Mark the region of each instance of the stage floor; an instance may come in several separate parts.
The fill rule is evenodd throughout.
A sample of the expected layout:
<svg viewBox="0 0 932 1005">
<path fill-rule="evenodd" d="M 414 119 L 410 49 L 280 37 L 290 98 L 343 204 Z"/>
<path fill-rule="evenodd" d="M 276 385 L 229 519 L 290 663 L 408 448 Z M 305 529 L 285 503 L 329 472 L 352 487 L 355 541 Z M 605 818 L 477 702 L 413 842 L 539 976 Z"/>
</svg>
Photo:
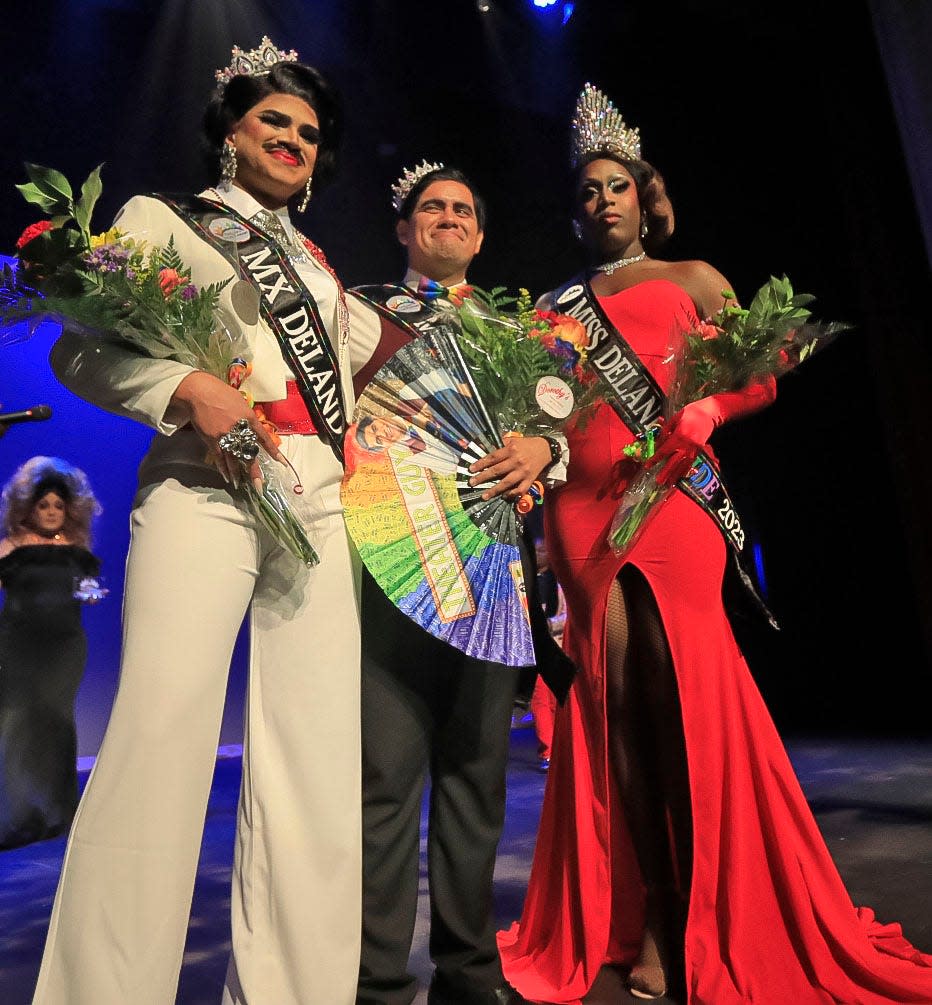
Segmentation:
<svg viewBox="0 0 932 1005">
<path fill-rule="evenodd" d="M 798 738 L 787 742 L 788 751 L 829 847 L 855 904 L 871 906 L 881 921 L 900 921 L 906 936 L 923 951 L 932 950 L 932 739 L 870 739 Z M 233 830 L 240 769 L 238 747 L 220 751 L 212 791 L 177 1002 L 181 1005 L 218 1005 L 229 946 L 229 885 Z M 65 844 L 62 838 L 0 854 L 0 1004 L 29 1005 Z M 520 915 L 546 776 L 538 772 L 533 728 L 513 729 L 506 826 L 496 870 L 496 900 L 498 919 L 503 927 Z M 431 972 L 427 949 L 427 870 L 422 866 L 420 908 L 410 966 L 426 987 Z M 586 1000 L 593 1005 L 636 1001 L 622 991 L 610 973 L 605 975 Z M 426 990 L 420 990 L 415 1005 L 426 1003 Z"/>
</svg>

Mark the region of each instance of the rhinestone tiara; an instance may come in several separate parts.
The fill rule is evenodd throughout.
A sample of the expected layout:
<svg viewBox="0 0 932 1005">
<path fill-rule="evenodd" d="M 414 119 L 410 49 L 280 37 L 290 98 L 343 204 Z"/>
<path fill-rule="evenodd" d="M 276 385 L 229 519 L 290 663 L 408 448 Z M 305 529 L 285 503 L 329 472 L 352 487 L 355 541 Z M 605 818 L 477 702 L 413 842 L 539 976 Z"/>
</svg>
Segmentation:
<svg viewBox="0 0 932 1005">
<path fill-rule="evenodd" d="M 609 99 L 597 88 L 587 82 L 577 101 L 574 117 L 571 124 L 572 147 L 571 158 L 571 167 L 576 168 L 584 157 L 591 153 L 603 151 L 614 153 L 626 159 L 639 160 L 641 156 L 640 134 L 637 127 L 628 127 L 620 113 Z"/>
<path fill-rule="evenodd" d="M 414 186 L 424 177 L 431 172 L 443 169 L 444 164 L 440 162 L 430 164 L 425 159 L 413 169 L 405 168 L 403 173 L 392 187 L 392 204 L 396 213 L 400 213 L 404 203 Z"/>
<path fill-rule="evenodd" d="M 224 88 L 233 77 L 240 75 L 253 76 L 268 72 L 278 62 L 298 62 L 299 56 L 295 50 L 281 51 L 272 42 L 268 36 L 263 36 L 258 46 L 254 49 L 246 51 L 235 45 L 231 50 L 232 59 L 229 66 L 216 70 L 214 75 L 219 87 Z"/>
</svg>

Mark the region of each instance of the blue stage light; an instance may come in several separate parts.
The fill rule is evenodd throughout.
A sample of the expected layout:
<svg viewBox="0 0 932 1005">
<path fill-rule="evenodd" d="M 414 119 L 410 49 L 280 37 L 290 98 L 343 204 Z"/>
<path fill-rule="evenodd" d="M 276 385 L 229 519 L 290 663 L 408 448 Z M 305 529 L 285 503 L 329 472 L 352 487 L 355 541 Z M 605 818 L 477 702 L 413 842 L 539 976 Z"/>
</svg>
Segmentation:
<svg viewBox="0 0 932 1005">
<path fill-rule="evenodd" d="M 767 594 L 767 587 L 762 546 L 758 542 L 754 542 L 752 549 L 753 559 L 756 573 L 763 597 L 766 598 Z"/>
<path fill-rule="evenodd" d="M 561 11 L 561 25 L 565 25 L 573 14 L 575 7 L 573 0 L 566 0 L 558 6 L 559 0 L 532 0 L 532 6 L 542 12 L 546 10 L 555 9 Z"/>
</svg>

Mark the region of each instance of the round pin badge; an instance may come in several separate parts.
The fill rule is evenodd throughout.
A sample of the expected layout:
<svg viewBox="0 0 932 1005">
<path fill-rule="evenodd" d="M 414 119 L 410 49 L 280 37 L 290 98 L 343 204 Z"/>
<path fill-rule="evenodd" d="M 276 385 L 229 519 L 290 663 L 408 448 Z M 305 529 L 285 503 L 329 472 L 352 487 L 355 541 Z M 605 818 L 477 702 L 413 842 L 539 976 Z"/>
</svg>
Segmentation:
<svg viewBox="0 0 932 1005">
<path fill-rule="evenodd" d="M 421 308 L 421 303 L 414 298 L 404 295 L 397 295 L 389 298 L 386 302 L 386 307 L 390 310 L 396 311 L 402 313 L 417 313 Z"/>
<path fill-rule="evenodd" d="M 216 238 L 232 243 L 246 243 L 250 238 L 250 231 L 238 221 L 227 218 L 219 217 L 208 223 L 208 230 Z"/>
<path fill-rule="evenodd" d="M 557 303 L 561 304 L 580 295 L 583 291 L 583 286 L 580 284 L 575 284 L 563 292 L 557 299 Z"/>
</svg>

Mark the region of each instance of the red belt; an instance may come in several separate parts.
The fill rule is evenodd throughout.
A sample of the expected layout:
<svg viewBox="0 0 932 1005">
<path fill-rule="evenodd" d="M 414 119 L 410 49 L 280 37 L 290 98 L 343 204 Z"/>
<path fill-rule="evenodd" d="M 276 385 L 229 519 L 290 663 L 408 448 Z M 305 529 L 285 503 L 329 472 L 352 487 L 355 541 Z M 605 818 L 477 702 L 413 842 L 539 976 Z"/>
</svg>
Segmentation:
<svg viewBox="0 0 932 1005">
<path fill-rule="evenodd" d="M 286 399 L 261 403 L 262 409 L 267 419 L 274 424 L 280 435 L 299 435 L 316 434 L 317 430 L 309 414 L 296 381 L 290 380 L 286 382 Z"/>
</svg>

